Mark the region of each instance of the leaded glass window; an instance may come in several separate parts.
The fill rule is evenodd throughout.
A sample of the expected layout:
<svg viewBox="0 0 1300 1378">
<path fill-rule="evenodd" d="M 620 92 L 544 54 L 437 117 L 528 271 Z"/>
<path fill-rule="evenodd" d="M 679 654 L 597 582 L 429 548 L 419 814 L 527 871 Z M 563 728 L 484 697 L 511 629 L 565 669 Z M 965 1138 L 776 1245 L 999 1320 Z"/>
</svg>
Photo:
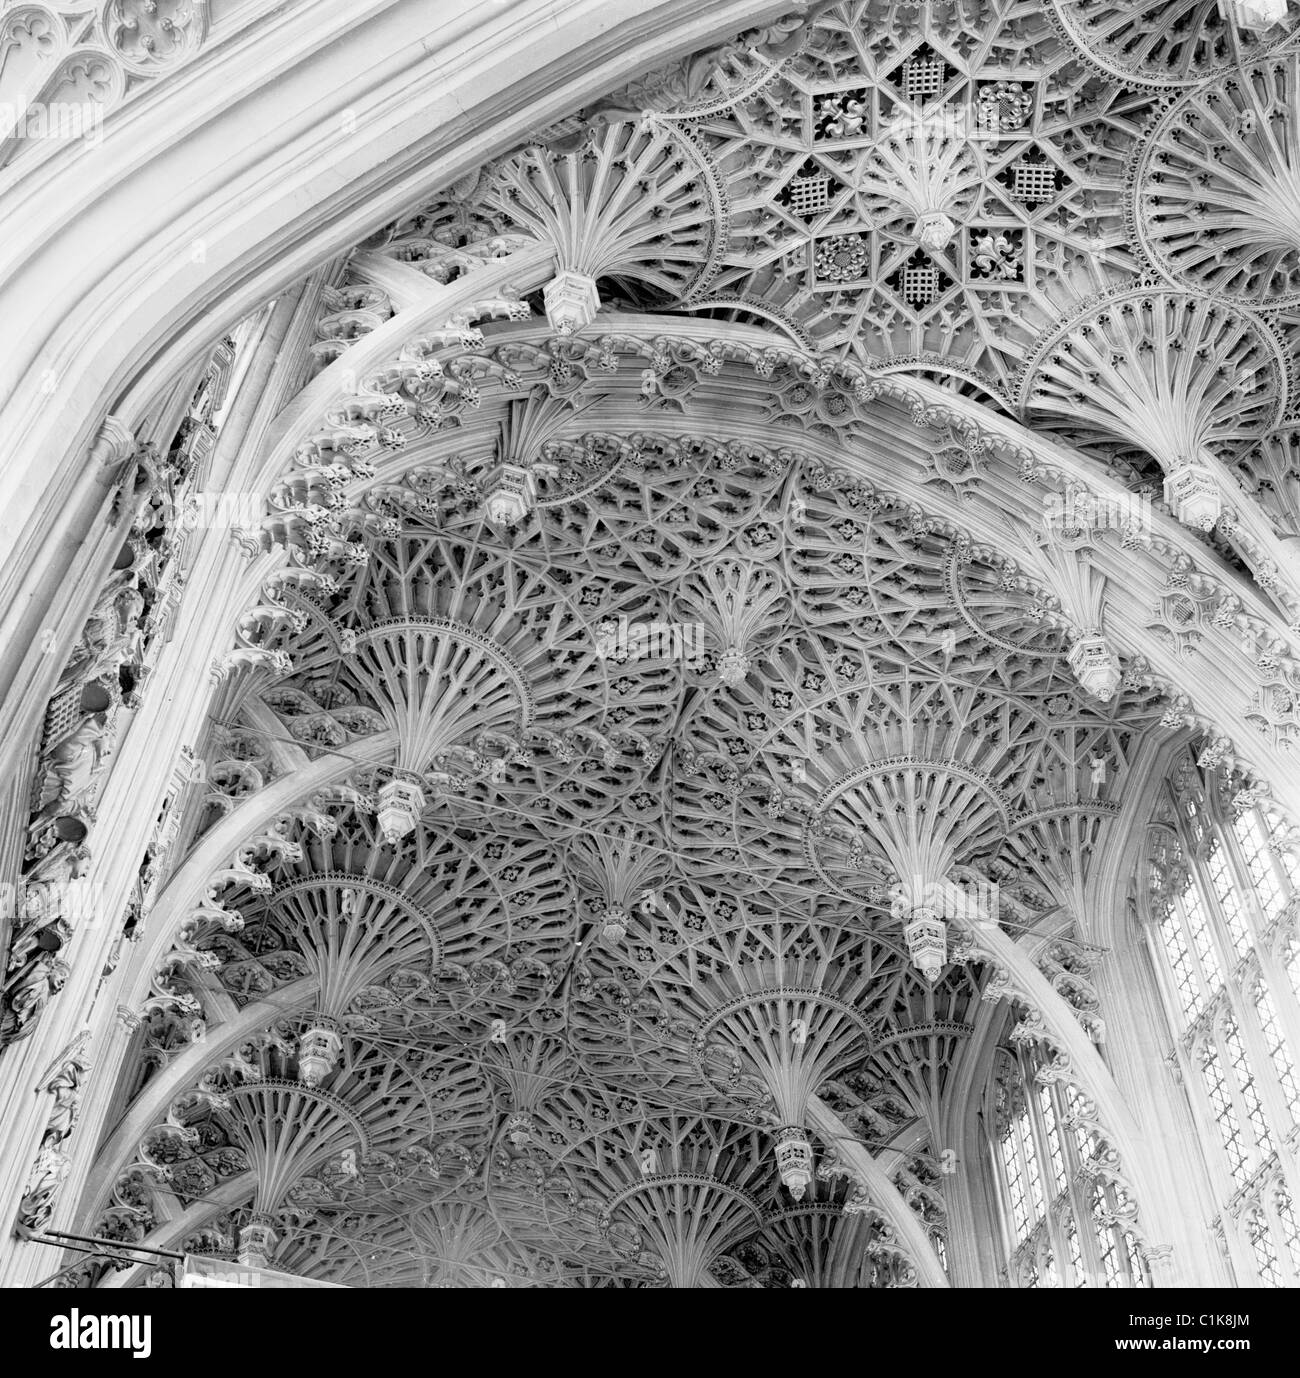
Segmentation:
<svg viewBox="0 0 1300 1378">
<path fill-rule="evenodd" d="M 1148 1285 L 1148 1267 L 1140 1241 L 1131 1226 L 1132 1204 L 1120 1184 L 1111 1181 L 1106 1171 L 1101 1138 L 1086 1120 L 1088 1104 L 1073 1087 L 1039 1082 L 1040 1054 L 1025 1050 L 1001 1050 L 985 1121 L 995 1126 L 992 1160 L 1005 1229 L 1009 1279 L 1014 1286 L 1030 1288 L 1099 1286 L 1139 1287 Z"/>
<path fill-rule="evenodd" d="M 1203 775 L 1188 757 L 1176 769 L 1148 833 L 1147 902 L 1152 947 L 1176 1040 L 1176 1054 L 1223 1211 L 1219 1221 L 1233 1266 L 1243 1285 L 1300 1286 L 1292 1248 L 1291 1202 L 1298 1185 L 1295 1127 L 1300 1120 L 1300 1082 L 1295 1065 L 1300 1033 L 1300 944 L 1295 929 L 1300 903 L 1300 832 L 1241 792 L 1231 793 Z"/>
</svg>

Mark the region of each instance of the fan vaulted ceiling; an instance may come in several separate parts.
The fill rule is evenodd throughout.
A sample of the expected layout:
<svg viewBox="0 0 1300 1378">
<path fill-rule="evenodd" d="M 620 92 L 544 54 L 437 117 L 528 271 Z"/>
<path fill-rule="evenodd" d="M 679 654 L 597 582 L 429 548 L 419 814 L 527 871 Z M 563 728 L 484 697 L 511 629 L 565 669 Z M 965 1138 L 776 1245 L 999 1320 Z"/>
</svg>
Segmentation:
<svg viewBox="0 0 1300 1378">
<path fill-rule="evenodd" d="M 1067 530 L 1049 551 L 1030 521 L 1008 511 L 1003 539 L 974 539 L 950 516 L 1018 468 L 978 427 L 981 414 L 1052 433 L 1147 506 L 1185 500 L 1169 477 L 1219 464 L 1255 512 L 1203 539 L 1287 623 L 1300 614 L 1291 376 L 1300 222 L 1294 199 L 1297 61 L 1289 25 L 1247 30 L 1210 3 L 864 3 L 816 8 L 642 79 L 439 193 L 326 271 L 291 419 L 268 441 L 265 520 L 241 533 L 259 580 L 219 669 L 199 800 L 189 807 L 170 867 L 191 866 L 275 786 L 284 798 L 221 854 L 155 977 L 102 1163 L 95 1233 L 221 1252 L 252 1227 L 272 1230 L 274 1267 L 353 1285 L 900 1285 L 918 1280 L 917 1239 L 943 1249 L 942 1134 L 1007 1021 L 986 962 L 952 931 L 940 969 L 926 970 L 906 925 L 936 882 L 996 894 L 1007 934 L 1078 934 L 1083 892 L 1155 736 L 1170 729 L 1169 687 L 1132 666 L 1089 681 L 1071 654 L 1098 607 L 1094 532 Z M 1176 645 L 1186 622 L 1154 608 L 1155 634 Z"/>
</svg>

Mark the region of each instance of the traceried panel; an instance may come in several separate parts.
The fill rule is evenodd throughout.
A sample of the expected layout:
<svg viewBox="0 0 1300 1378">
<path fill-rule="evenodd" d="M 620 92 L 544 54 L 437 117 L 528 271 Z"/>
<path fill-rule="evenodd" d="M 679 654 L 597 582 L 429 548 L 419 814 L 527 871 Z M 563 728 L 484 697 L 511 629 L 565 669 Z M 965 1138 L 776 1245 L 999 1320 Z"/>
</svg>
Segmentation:
<svg viewBox="0 0 1300 1378">
<path fill-rule="evenodd" d="M 984 972 L 963 956 L 934 976 L 916 970 L 906 909 L 961 868 L 1023 926 L 1077 898 L 1081 872 L 1104 837 L 1150 709 L 1135 695 L 1107 707 L 1080 692 L 1053 601 L 1006 556 L 960 543 L 800 458 L 599 433 L 593 444 L 550 451 L 568 465 L 596 455 L 588 485 L 541 501 L 529 524 L 507 535 L 466 511 L 437 521 L 412 508 L 364 539 L 371 556 L 256 613 L 253 641 L 269 659 L 234 689 L 224 751 L 275 764 L 267 723 L 308 762 L 385 731 L 396 755 L 293 807 L 222 872 L 162 975 L 146 1032 L 138 1096 L 221 1008 L 292 1002 L 300 1012 L 268 1044 L 286 1069 L 261 1073 L 250 1049 L 230 1064 L 253 1094 L 321 1100 L 359 1046 L 416 1078 L 409 1136 L 375 1144 L 340 1135 L 262 1190 L 246 1230 L 281 1265 L 332 1277 L 441 1285 L 568 1285 L 596 1274 L 616 1285 L 725 1285 L 848 1276 L 817 1203 L 839 1162 L 811 1125 L 811 1098 L 820 1096 L 866 1144 L 937 1130 L 973 1028 Z M 484 1232 L 391 1238 L 386 1213 L 415 1209 L 480 1217 Z M 389 782 L 411 777 L 428 793 L 409 831 L 389 827 L 381 801 Z M 901 1285 L 913 1266 L 873 1224 L 874 1285 Z M 374 1269 L 345 1243 L 348 1222 L 364 1220 L 382 1244 Z M 523 1263 L 496 1254 L 492 1227 L 525 1251 Z M 281 1152 L 235 1137 L 215 1153 Z M 125 1181 L 116 1221 L 130 1221 L 134 1188 Z"/>
<path fill-rule="evenodd" d="M 1124 156 L 1148 109 L 1148 98 L 1106 80 L 1072 51 L 1041 6 L 1010 0 L 975 8 L 954 3 L 919 7 L 867 0 L 820 13 L 801 45 L 768 82 L 718 113 L 681 116 L 721 170 L 730 196 L 730 237 L 710 290 L 690 300 L 698 307 L 750 304 L 776 314 L 798 338 L 868 361 L 893 361 L 977 381 L 1004 396 L 1021 351 L 1067 299 L 1105 286 L 1105 274 L 1132 271 L 1120 204 Z"/>
<path fill-rule="evenodd" d="M 1297 55 L 1291 51 L 1189 92 L 1164 113 L 1136 155 L 1136 224 L 1154 261 L 1175 281 L 1247 303 L 1293 305 L 1300 294 L 1300 223 L 1296 201 L 1295 139 L 1298 122 Z"/>
<path fill-rule="evenodd" d="M 1273 6 L 1219 5 L 1211 0 L 1143 0 L 1119 7 L 1104 0 L 1050 0 L 1051 13 L 1063 30 L 1100 68 L 1129 80 L 1160 87 L 1188 86 L 1257 60 L 1288 41 L 1295 31 L 1295 14 Z"/>
<path fill-rule="evenodd" d="M 398 849 L 385 845 L 373 823 L 350 804 L 334 804 L 322 815 L 335 829 L 300 824 L 301 859 L 268 870 L 269 889 L 236 890 L 223 898 L 243 916 L 240 931 L 228 934 L 216 926 L 196 944 L 226 990 L 240 1003 L 265 997 L 286 984 L 310 979 L 320 1011 L 354 1030 L 394 1039 L 451 1018 L 457 1010 L 486 1001 L 503 1010 L 537 1000 L 553 981 L 552 968 L 567 955 L 572 933 L 572 888 L 544 842 L 484 835 L 465 827 L 416 833 Z"/>
</svg>

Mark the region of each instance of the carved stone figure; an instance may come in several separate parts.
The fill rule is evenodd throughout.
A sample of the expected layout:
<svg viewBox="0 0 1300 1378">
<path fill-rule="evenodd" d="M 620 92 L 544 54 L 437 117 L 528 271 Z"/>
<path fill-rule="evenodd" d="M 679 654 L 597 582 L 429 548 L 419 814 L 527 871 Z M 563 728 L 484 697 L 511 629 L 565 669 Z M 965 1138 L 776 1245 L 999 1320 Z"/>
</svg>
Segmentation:
<svg viewBox="0 0 1300 1378">
<path fill-rule="evenodd" d="M 39 1232 L 47 1226 L 55 1207 L 62 1184 L 71 1170 L 71 1161 L 53 1146 L 43 1146 L 38 1156 L 19 1207 L 18 1224 L 30 1232 Z"/>
<path fill-rule="evenodd" d="M 5 986 L 3 1010 L 0 1014 L 0 1045 L 10 1044 L 30 1035 L 50 999 L 62 989 L 70 973 L 68 965 L 50 953 L 42 952 L 30 960 Z"/>
<path fill-rule="evenodd" d="M 56 796 L 37 813 L 37 820 L 53 818 L 89 804 L 106 767 L 106 758 L 111 749 L 107 741 L 107 728 L 100 714 L 83 720 L 74 732 L 56 746 L 50 756 L 49 771 L 55 783 Z"/>
</svg>

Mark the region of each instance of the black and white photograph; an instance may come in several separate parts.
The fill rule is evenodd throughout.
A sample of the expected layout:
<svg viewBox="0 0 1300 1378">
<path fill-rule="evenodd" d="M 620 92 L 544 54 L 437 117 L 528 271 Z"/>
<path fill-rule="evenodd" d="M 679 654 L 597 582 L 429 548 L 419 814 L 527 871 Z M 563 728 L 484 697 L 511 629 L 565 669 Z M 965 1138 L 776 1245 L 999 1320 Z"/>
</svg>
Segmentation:
<svg viewBox="0 0 1300 1378">
<path fill-rule="evenodd" d="M 229 1306 L 175 1292 L 243 1288 L 250 1315 L 381 1319 L 336 1289 L 894 1289 L 862 1314 L 931 1352 L 947 1326 L 1068 1325 L 1081 1353 L 1248 1351 L 1292 1332 L 1270 1292 L 1300 1286 L 1300 0 L 2 0 L 0 30 L 0 1276 L 10 1328 L 43 1366 L 74 1350 L 177 1362 Z M 818 1314 L 805 1298 L 776 1313 L 712 1299 L 748 1333 Z M 539 1301 L 483 1297 L 471 1310 L 505 1339 Z"/>
</svg>

